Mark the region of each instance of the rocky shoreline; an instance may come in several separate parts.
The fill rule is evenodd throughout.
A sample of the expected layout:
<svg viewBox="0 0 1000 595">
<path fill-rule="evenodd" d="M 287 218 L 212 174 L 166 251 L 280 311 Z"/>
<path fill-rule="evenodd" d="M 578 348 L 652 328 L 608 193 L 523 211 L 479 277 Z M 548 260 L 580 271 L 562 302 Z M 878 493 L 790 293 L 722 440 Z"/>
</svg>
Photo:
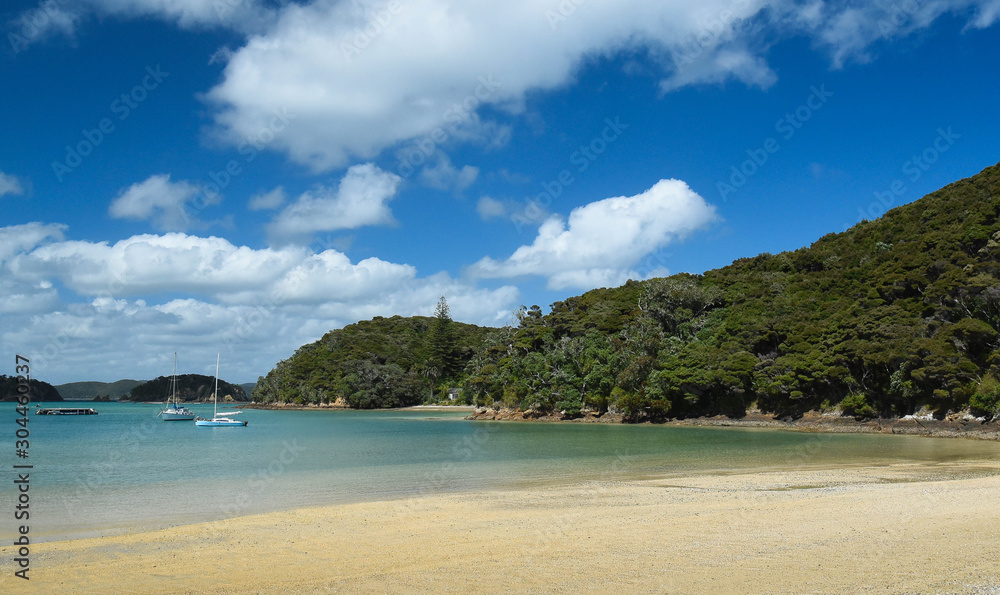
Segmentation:
<svg viewBox="0 0 1000 595">
<path fill-rule="evenodd" d="M 252 402 L 239 405 L 238 408 L 248 409 L 271 410 L 347 410 L 352 409 L 344 403 L 341 403 L 339 402 L 315 404 L 274 403 L 262 403 Z"/>
<path fill-rule="evenodd" d="M 883 418 L 860 420 L 837 413 L 811 411 L 798 418 L 779 417 L 754 410 L 739 419 L 722 416 L 673 419 L 661 422 L 644 421 L 638 423 L 672 426 L 769 428 L 798 431 L 836 433 L 875 433 L 975 439 L 1000 441 L 1000 421 L 977 418 L 966 412 L 953 413 L 940 420 L 925 412 L 899 418 Z M 471 413 L 464 419 L 478 421 L 528 421 L 574 423 L 605 423 L 616 424 L 627 423 L 621 414 L 608 412 L 602 413 L 591 411 L 568 419 L 560 414 L 528 410 L 464 406 L 416 406 L 392 409 L 396 411 L 466 411 Z M 235 403 L 237 408 L 268 410 L 314 411 L 351 410 L 346 404 L 339 402 L 323 404 L 261 403 Z"/>
<path fill-rule="evenodd" d="M 990 440 L 1000 440 L 1000 424 L 995 419 L 990 421 L 974 417 L 967 413 L 953 413 L 942 419 L 936 419 L 930 414 L 921 414 L 899 418 L 885 418 L 859 421 L 852 417 L 834 413 L 808 412 L 798 419 L 781 418 L 753 410 L 740 419 L 722 416 L 676 419 L 656 423 L 663 425 L 710 427 L 747 427 L 835 433 L 872 433 L 913 435 Z M 483 421 L 529 421 L 583 423 L 625 423 L 621 414 L 589 412 L 568 419 L 557 413 L 553 414 L 529 410 L 525 411 L 480 407 L 465 419 Z"/>
</svg>

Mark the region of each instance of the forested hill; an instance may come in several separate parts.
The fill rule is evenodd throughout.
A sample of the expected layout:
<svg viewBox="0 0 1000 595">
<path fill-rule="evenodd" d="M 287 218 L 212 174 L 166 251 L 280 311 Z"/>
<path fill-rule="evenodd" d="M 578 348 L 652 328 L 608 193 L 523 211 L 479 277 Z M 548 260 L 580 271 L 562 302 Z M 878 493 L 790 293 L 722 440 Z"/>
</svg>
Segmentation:
<svg viewBox="0 0 1000 595">
<path fill-rule="evenodd" d="M 27 393 L 31 402 L 43 402 L 62 401 L 63 399 L 57 389 L 48 383 L 34 379 L 30 379 L 28 383 L 29 389 Z M 17 401 L 19 395 L 17 391 L 18 384 L 18 380 L 16 376 L 9 377 L 5 375 L 0 375 L 0 401 Z"/>
<path fill-rule="evenodd" d="M 187 402 L 211 402 L 215 385 L 215 377 L 196 374 L 186 374 L 176 376 L 176 393 L 178 401 Z M 128 399 L 135 402 L 163 402 L 171 398 L 173 392 L 172 383 L 172 378 L 162 376 L 155 379 L 138 385 L 131 389 Z M 250 400 L 241 386 L 231 384 L 220 379 L 218 383 L 219 401 L 233 401 L 244 402 Z"/>
<path fill-rule="evenodd" d="M 395 407 L 418 404 L 431 399 L 435 389 L 457 385 L 464 376 L 464 369 L 492 329 L 452 321 L 446 302 L 442 298 L 434 317 L 377 317 L 328 332 L 321 340 L 302 347 L 290 358 L 281 362 L 266 376 L 258 380 L 253 396 L 257 402 L 330 403 L 340 398 L 350 406 L 361 408 Z"/>
<path fill-rule="evenodd" d="M 739 416 L 754 404 L 763 411 L 794 416 L 808 410 L 834 408 L 858 417 L 906 415 L 925 405 L 941 413 L 969 407 L 978 414 L 996 414 L 1000 400 L 1000 272 L 996 261 L 1000 251 L 1000 166 L 993 166 L 973 177 L 955 183 L 873 221 L 865 221 L 844 232 L 825 236 L 809 247 L 774 255 L 762 254 L 701 275 L 680 275 L 594 291 L 553 304 L 547 316 L 537 307 L 522 309 L 518 326 L 469 333 L 482 339 L 454 382 L 463 385 L 465 397 L 479 403 L 576 415 L 582 410 L 617 411 L 634 420 L 719 414 Z M 376 348 L 365 355 L 355 350 L 349 359 L 336 331 L 279 365 L 268 377 L 283 369 L 316 392 L 285 392 L 307 401 L 363 390 L 378 393 L 379 375 L 356 374 L 348 387 L 323 376 L 331 361 L 378 362 L 384 357 Z M 372 344 L 413 345 L 395 335 L 413 319 L 395 319 L 396 327 L 368 323 Z M 396 361 L 413 383 L 420 381 L 418 357 Z"/>
<path fill-rule="evenodd" d="M 144 381 L 125 379 L 109 383 L 92 381 L 76 382 L 58 385 L 56 387 L 64 398 L 70 400 L 93 400 L 98 398 L 116 400 L 123 398 L 133 389 Z"/>
</svg>

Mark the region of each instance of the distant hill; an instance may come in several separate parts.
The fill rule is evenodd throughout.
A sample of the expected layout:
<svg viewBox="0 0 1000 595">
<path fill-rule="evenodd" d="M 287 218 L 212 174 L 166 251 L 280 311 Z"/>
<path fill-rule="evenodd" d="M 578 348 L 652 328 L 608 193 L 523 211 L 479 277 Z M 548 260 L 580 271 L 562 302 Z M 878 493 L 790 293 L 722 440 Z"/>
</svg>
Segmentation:
<svg viewBox="0 0 1000 595">
<path fill-rule="evenodd" d="M 211 402 L 215 381 L 214 377 L 196 374 L 177 375 L 177 397 L 180 402 Z M 131 389 L 128 399 L 137 402 L 166 401 L 171 395 L 171 377 L 161 377 L 140 384 Z M 219 402 L 229 401 L 244 402 L 249 400 L 245 389 L 238 385 L 231 384 L 219 379 Z"/>
<path fill-rule="evenodd" d="M 256 385 L 256 382 L 251 383 L 245 383 L 238 385 L 244 389 L 245 393 L 252 398 L 254 389 Z"/>
<path fill-rule="evenodd" d="M 29 383 L 29 397 L 31 402 L 48 401 L 62 401 L 63 398 L 55 387 L 45 382 L 31 379 Z M 17 389 L 18 384 L 17 377 L 9 377 L 5 375 L 0 375 L 0 401 L 17 401 L 18 396 Z"/>
<path fill-rule="evenodd" d="M 110 383 L 91 381 L 75 382 L 57 385 L 56 388 L 65 400 L 92 400 L 98 397 L 108 397 L 112 400 L 116 400 L 120 397 L 127 396 L 132 389 L 145 381 L 124 379 Z"/>
</svg>

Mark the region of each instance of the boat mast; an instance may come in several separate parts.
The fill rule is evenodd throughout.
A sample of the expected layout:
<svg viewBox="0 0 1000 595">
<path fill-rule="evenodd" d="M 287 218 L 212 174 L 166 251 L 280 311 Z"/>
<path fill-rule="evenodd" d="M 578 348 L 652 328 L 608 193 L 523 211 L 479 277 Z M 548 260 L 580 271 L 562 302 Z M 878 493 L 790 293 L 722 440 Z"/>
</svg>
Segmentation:
<svg viewBox="0 0 1000 595">
<path fill-rule="evenodd" d="M 217 353 L 217 368 L 215 378 L 214 406 L 214 410 L 213 419 L 217 418 L 217 401 L 218 383 L 219 361 L 220 353 Z"/>
<path fill-rule="evenodd" d="M 177 359 L 177 355 L 175 351 L 174 356 L 174 363 L 172 383 L 172 397 L 175 410 L 177 405 L 176 394 L 176 377 Z"/>
</svg>

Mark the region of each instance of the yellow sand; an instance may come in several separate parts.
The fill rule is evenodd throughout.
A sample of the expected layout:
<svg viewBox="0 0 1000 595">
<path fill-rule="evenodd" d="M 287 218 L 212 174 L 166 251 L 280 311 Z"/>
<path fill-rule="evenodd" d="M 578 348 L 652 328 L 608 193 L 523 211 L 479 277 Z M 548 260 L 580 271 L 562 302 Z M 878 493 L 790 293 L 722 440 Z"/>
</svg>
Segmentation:
<svg viewBox="0 0 1000 595">
<path fill-rule="evenodd" d="M 432 592 L 843 593 L 1000 593 L 1000 468 L 989 463 L 950 466 L 903 466 L 676 477 L 645 481 L 588 483 L 570 486 L 423 497 L 405 500 L 301 509 L 123 536 L 34 544 L 30 582 L 13 577 L 13 547 L 1 547 L 0 593 L 111 593 Z"/>
</svg>

